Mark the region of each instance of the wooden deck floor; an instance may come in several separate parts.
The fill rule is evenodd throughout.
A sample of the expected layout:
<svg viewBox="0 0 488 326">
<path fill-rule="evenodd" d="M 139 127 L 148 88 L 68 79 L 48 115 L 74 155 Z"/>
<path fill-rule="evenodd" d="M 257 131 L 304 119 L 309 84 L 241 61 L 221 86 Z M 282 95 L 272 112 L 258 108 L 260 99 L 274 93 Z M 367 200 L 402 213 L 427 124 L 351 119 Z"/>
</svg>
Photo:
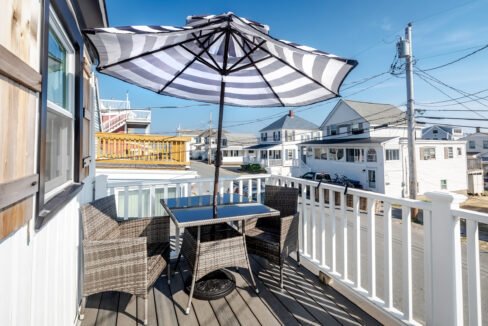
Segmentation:
<svg viewBox="0 0 488 326">
<path fill-rule="evenodd" d="M 248 284 L 248 271 L 242 269 L 238 272 L 233 271 L 237 281 L 237 289 L 226 297 L 218 300 L 208 301 L 193 299 L 192 310 L 189 316 L 184 314 L 188 296 L 183 290 L 184 279 L 190 275 L 184 263 L 168 285 L 166 276 L 161 277 L 150 292 L 148 325 L 182 325 L 186 326 L 197 325 L 267 325 L 378 325 L 378 322 L 333 289 L 320 283 L 317 277 L 303 267 L 298 267 L 294 261 L 290 259 L 286 266 L 283 291 L 279 289 L 279 269 L 257 257 L 251 256 L 252 266 L 260 291 L 258 296 Z M 88 297 L 83 326 L 113 326 L 142 325 L 144 301 L 123 293 L 106 292 Z"/>
</svg>

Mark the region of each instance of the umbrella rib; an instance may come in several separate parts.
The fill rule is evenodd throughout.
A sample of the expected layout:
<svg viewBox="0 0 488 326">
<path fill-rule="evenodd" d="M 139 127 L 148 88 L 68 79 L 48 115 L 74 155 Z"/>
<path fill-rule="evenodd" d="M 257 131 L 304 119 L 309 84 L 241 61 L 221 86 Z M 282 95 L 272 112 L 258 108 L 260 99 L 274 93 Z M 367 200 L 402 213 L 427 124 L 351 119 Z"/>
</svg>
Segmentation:
<svg viewBox="0 0 488 326">
<path fill-rule="evenodd" d="M 160 94 L 172 83 L 190 66 L 197 60 L 198 56 L 194 56 L 194 58 L 181 70 L 169 81 L 157 92 Z M 210 43 L 209 44 L 207 48 L 208 48 L 214 44 L 218 39 L 224 35 L 224 33 L 222 33 Z M 204 51 L 205 50 L 202 50 L 199 55 L 201 55 Z"/>
<path fill-rule="evenodd" d="M 182 48 L 197 58 L 197 62 L 198 61 L 208 67 L 220 73 L 221 73 L 220 67 L 215 67 L 203 59 L 202 60 L 201 55 L 204 53 L 198 54 L 197 54 L 183 45 L 181 45 Z"/>
<path fill-rule="evenodd" d="M 243 65 L 230 71 L 230 73 L 234 73 L 244 69 L 246 69 L 250 67 L 253 67 L 254 64 L 264 61 L 273 57 L 269 56 L 267 56 L 260 59 L 254 61 L 254 63 L 250 63 L 250 64 Z"/>
<path fill-rule="evenodd" d="M 260 44 L 257 45 L 253 48 L 247 54 L 246 51 L 242 47 L 236 39 L 236 42 L 242 49 L 246 55 L 241 58 L 236 62 L 229 68 L 229 72 L 232 72 L 233 68 L 239 64 L 241 62 L 247 58 L 250 58 L 250 55 L 256 50 L 263 44 L 265 43 L 264 39 Z"/>
<path fill-rule="evenodd" d="M 187 40 L 172 44 L 160 47 L 160 48 L 142 53 L 136 56 L 124 59 L 117 62 L 100 67 L 97 68 L 98 72 L 126 62 L 137 59 L 144 56 L 152 54 L 157 52 L 166 50 L 170 48 L 191 42 L 196 40 L 197 38 L 196 38 L 192 38 Z M 222 29 L 217 29 L 217 30 L 199 37 L 198 38 L 207 37 L 210 37 L 214 35 L 220 31 Z"/>
<path fill-rule="evenodd" d="M 328 91 L 336 96 L 340 97 L 341 96 L 337 93 L 331 90 L 327 87 L 313 78 L 304 73 L 291 65 L 284 60 L 270 52 L 270 51 L 260 46 L 260 48 L 274 58 L 292 69 L 296 72 Z M 241 32 L 236 30 L 236 32 L 240 34 L 243 39 L 244 40 L 249 42 L 253 44 L 252 41 L 248 40 L 246 36 L 241 33 Z"/>
<path fill-rule="evenodd" d="M 205 48 L 205 52 L 209 57 L 215 65 L 217 67 L 220 69 L 220 66 L 219 65 L 215 60 L 212 55 L 208 52 L 208 48 Z M 196 40 L 202 48 L 204 48 L 204 44 L 198 39 L 196 39 Z"/>
<path fill-rule="evenodd" d="M 251 63 L 255 68 L 260 75 L 263 80 L 276 98 L 283 107 L 285 106 L 284 104 L 278 95 L 274 90 L 270 83 L 266 80 L 263 74 L 257 66 L 251 56 L 249 54 L 249 59 Z M 244 47 L 237 39 L 235 39 L 237 44 L 245 53 Z M 246 45 L 250 48 L 249 44 Z M 247 42 L 244 40 L 243 38 L 243 42 Z M 268 56 L 266 59 L 269 58 Z"/>
</svg>

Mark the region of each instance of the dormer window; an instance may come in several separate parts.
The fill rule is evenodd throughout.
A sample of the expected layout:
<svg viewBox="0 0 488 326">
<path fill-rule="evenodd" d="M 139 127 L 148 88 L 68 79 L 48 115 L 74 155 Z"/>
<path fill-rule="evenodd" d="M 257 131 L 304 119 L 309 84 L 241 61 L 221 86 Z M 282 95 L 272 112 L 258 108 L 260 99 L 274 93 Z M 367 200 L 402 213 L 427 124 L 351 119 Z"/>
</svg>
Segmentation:
<svg viewBox="0 0 488 326">
<path fill-rule="evenodd" d="M 261 133 L 261 140 L 263 141 L 267 141 L 267 133 Z"/>
<path fill-rule="evenodd" d="M 436 129 L 434 129 L 433 132 L 433 134 L 438 134 L 438 130 Z"/>
<path fill-rule="evenodd" d="M 337 135 L 337 127 L 336 125 L 332 125 L 331 127 L 330 125 L 330 135 Z"/>
</svg>

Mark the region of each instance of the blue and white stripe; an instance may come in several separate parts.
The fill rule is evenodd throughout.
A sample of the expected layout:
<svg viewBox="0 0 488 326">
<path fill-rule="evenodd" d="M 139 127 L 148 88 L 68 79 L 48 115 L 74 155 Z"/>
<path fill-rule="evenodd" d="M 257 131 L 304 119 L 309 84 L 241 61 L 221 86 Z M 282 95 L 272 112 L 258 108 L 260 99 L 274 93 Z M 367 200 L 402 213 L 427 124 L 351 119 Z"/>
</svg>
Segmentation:
<svg viewBox="0 0 488 326">
<path fill-rule="evenodd" d="M 231 13 L 223 15 L 191 16 L 187 18 L 187 25 L 182 27 L 162 26 L 138 26 L 101 28 L 84 31 L 98 53 L 98 70 L 104 73 L 162 94 L 204 102 L 219 103 L 224 59 L 225 40 L 230 34 L 227 58 L 225 104 L 229 105 L 259 107 L 278 106 L 299 106 L 311 104 L 338 96 L 340 86 L 347 75 L 356 65 L 356 61 L 343 58 L 305 46 L 273 38 L 268 34 L 269 26 L 238 17 Z M 246 54 L 250 56 L 242 59 Z"/>
</svg>

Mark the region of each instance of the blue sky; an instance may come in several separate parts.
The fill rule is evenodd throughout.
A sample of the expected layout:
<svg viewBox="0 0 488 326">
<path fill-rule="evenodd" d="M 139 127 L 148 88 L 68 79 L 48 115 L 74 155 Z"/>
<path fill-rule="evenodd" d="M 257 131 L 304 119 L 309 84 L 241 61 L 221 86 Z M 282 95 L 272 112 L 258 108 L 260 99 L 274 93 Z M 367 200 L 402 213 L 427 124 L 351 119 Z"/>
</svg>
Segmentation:
<svg viewBox="0 0 488 326">
<path fill-rule="evenodd" d="M 231 11 L 238 15 L 270 25 L 270 35 L 283 39 L 310 46 L 341 56 L 358 60 L 359 64 L 347 78 L 341 91 L 344 98 L 367 101 L 404 105 L 406 101 L 405 78 L 385 75 L 346 90 L 350 83 L 388 70 L 395 54 L 395 44 L 398 38 L 404 35 L 404 28 L 409 21 L 413 22 L 413 46 L 417 66 L 423 69 L 443 64 L 469 53 L 488 43 L 488 26 L 486 22 L 488 10 L 488 1 L 417 0 L 405 1 L 378 0 L 372 1 L 353 0 L 348 2 L 315 0 L 297 1 L 259 1 L 181 0 L 177 1 L 155 0 L 106 0 L 110 26 L 133 25 L 184 25 L 187 15 L 204 14 L 218 14 Z M 488 48 L 466 59 L 446 67 L 429 73 L 449 85 L 469 93 L 473 93 L 488 88 Z M 183 128 L 207 128 L 210 111 L 215 122 L 219 111 L 216 105 L 174 109 L 152 109 L 152 133 L 168 134 L 174 132 L 179 124 Z M 101 98 L 123 99 L 128 91 L 132 107 L 138 107 L 199 104 L 194 102 L 160 95 L 99 74 Z M 244 108 L 226 107 L 224 118 L 224 128 L 241 132 L 255 132 L 273 121 L 270 116 L 288 112 L 286 108 Z M 415 100 L 420 103 L 444 100 L 449 98 L 415 76 Z M 309 108 L 296 108 L 297 114 L 320 125 L 337 100 L 332 100 Z M 461 106 L 450 106 L 431 109 L 463 109 L 467 112 L 427 112 L 431 116 L 453 116 L 467 118 L 488 117 L 488 112 L 474 113 Z M 456 120 L 443 122 L 488 127 L 488 122 Z M 471 109 L 488 109 L 488 100 L 480 100 L 481 103 L 473 102 L 464 104 Z M 463 96 L 443 86 L 443 91 L 454 97 Z M 241 122 L 268 118 L 260 122 L 245 125 Z M 488 96 L 487 91 L 478 96 Z"/>
</svg>

